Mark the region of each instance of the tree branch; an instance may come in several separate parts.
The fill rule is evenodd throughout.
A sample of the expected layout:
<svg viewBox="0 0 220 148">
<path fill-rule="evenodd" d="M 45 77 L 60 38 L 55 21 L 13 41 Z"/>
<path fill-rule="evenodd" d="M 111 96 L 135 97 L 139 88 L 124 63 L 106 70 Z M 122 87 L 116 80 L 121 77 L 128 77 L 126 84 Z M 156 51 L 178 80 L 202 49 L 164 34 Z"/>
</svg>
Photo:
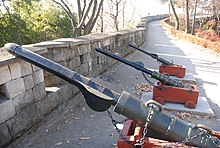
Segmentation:
<svg viewBox="0 0 220 148">
<path fill-rule="evenodd" d="M 79 19 L 80 21 L 82 17 L 82 13 L 80 0 L 77 0 L 77 5 L 78 3 L 77 7 L 78 5 L 78 13 Z"/>
<path fill-rule="evenodd" d="M 76 21 L 72 13 L 69 8 L 65 3 L 63 0 L 61 0 L 62 3 L 57 2 L 59 1 L 53 0 L 52 1 L 60 6 L 68 16 L 71 20 L 71 22 L 72 22 L 74 27 L 76 27 L 78 23 Z"/>
<path fill-rule="evenodd" d="M 88 7 L 85 13 L 85 15 L 84 13 L 81 20 L 79 20 L 79 23 L 77 27 L 80 28 L 82 27 L 86 19 L 86 15 L 87 16 L 89 12 L 91 7 L 94 0 L 90 0 L 89 6 Z"/>
<path fill-rule="evenodd" d="M 90 33 L 92 29 L 93 28 L 98 17 L 101 9 L 103 5 L 103 1 L 105 0 L 101 0 L 101 2 L 99 4 L 98 10 L 96 14 L 95 19 L 94 19 L 90 28 Z"/>
</svg>

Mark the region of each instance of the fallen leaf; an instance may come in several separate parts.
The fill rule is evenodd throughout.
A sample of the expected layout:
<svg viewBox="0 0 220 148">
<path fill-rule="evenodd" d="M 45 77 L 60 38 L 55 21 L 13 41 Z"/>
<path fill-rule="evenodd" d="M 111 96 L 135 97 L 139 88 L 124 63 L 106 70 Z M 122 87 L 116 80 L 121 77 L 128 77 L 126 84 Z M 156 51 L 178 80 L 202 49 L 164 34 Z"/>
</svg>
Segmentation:
<svg viewBox="0 0 220 148">
<path fill-rule="evenodd" d="M 76 104 L 76 107 L 80 107 L 81 105 L 80 101 L 79 103 Z"/>
<path fill-rule="evenodd" d="M 136 91 L 137 96 L 138 95 L 142 95 L 144 91 L 145 92 L 151 92 L 153 88 L 150 84 L 146 83 L 139 83 L 135 84 L 135 82 L 133 87 Z"/>
<path fill-rule="evenodd" d="M 74 117 L 75 120 L 80 120 L 80 118 L 78 117 Z"/>
<path fill-rule="evenodd" d="M 92 116 L 92 118 L 96 116 L 94 115 L 90 115 L 91 118 Z"/>
<path fill-rule="evenodd" d="M 90 137 L 80 137 L 79 140 L 86 140 L 90 139 Z"/>
<path fill-rule="evenodd" d="M 63 142 L 58 142 L 54 145 L 58 146 L 63 144 Z"/>
</svg>

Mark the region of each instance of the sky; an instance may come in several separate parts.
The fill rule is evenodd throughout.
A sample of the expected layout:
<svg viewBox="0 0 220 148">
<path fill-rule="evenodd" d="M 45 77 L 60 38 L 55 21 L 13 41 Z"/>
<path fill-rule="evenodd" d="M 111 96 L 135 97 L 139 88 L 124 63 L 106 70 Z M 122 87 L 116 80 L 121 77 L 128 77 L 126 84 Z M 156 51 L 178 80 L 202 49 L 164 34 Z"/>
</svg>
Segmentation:
<svg viewBox="0 0 220 148">
<path fill-rule="evenodd" d="M 168 6 L 166 5 L 161 5 L 159 1 L 160 0 L 135 0 L 136 6 L 137 10 L 136 10 L 138 15 L 142 16 L 143 17 L 148 15 L 148 14 L 152 15 L 161 14 L 168 13 Z"/>
<path fill-rule="evenodd" d="M 143 17 L 148 15 L 148 14 L 152 15 L 157 14 L 162 14 L 167 13 L 168 15 L 168 6 L 166 5 L 161 5 L 159 1 L 160 0 L 126 0 L 126 3 L 131 6 L 133 6 L 128 8 L 129 9 L 135 6 L 135 15 Z M 68 0 L 74 5 L 72 6 L 76 6 L 76 1 L 74 1 Z M 105 0 L 104 3 L 107 3 L 107 0 Z M 77 9 L 77 7 L 73 7 L 76 9 Z M 133 11 L 133 9 L 130 10 Z"/>
<path fill-rule="evenodd" d="M 161 5 L 159 1 L 160 0 L 126 0 L 126 4 L 125 11 L 126 16 L 125 20 L 134 24 L 138 24 L 139 21 L 140 23 L 141 18 L 149 15 L 166 14 L 168 14 L 168 5 Z M 109 13 L 109 2 L 108 0 L 104 0 L 103 5 L 103 6 L 107 13 L 108 11 Z M 76 1 L 68 0 L 73 6 L 76 12 L 77 12 L 77 5 Z M 107 22 L 111 19 L 110 16 L 105 16 L 105 21 Z M 110 24 L 106 23 L 105 26 L 111 25 L 112 27 L 112 24 Z M 120 18 L 120 22 L 122 22 L 122 18 Z M 122 17 L 122 15 L 119 16 Z M 117 0 L 112 0 L 115 1 Z"/>
</svg>

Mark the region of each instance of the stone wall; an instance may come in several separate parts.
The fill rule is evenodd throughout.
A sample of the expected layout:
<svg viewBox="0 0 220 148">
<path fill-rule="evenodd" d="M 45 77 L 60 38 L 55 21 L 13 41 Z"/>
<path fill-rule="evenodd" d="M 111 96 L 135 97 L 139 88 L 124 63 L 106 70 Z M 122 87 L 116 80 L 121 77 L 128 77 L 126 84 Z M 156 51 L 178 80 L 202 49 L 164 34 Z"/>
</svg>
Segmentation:
<svg viewBox="0 0 220 148">
<path fill-rule="evenodd" d="M 165 14 L 161 15 L 157 15 L 151 16 L 142 17 L 140 23 L 135 27 L 141 28 L 139 27 L 143 27 L 146 28 L 148 23 L 152 21 L 164 19 L 170 16 L 168 15 L 170 14 Z"/>
<path fill-rule="evenodd" d="M 71 85 L 57 77 L 35 66 L 20 59 L 16 58 L 8 53 L 3 47 L 0 51 L 0 127 L 0 147 L 4 146 L 15 139 L 41 121 L 49 114 L 58 107 L 64 104 L 67 104 L 68 100 L 74 97 L 79 91 L 75 86 Z M 29 45 L 23 46 L 26 48 L 42 55 L 68 68 L 88 77 L 94 76 L 94 77 L 108 69 L 109 67 L 116 63 L 116 61 L 95 51 L 95 47 L 100 47 L 113 53 L 117 53 L 123 57 L 131 53 L 133 49 L 129 49 L 127 43 L 134 43 L 138 46 L 143 45 L 145 38 L 145 29 L 132 29 L 115 33 L 99 34 L 95 34 L 74 38 L 66 38 Z"/>
</svg>

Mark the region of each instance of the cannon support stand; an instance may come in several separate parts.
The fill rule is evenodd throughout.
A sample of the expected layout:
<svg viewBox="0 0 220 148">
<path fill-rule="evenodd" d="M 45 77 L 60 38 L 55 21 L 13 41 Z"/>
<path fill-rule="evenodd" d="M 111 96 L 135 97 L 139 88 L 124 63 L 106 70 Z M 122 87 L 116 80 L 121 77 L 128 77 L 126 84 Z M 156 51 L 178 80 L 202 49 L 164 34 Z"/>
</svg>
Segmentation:
<svg viewBox="0 0 220 148">
<path fill-rule="evenodd" d="M 175 76 L 179 78 L 183 78 L 185 75 L 186 71 L 186 67 L 182 65 L 177 65 L 172 63 L 174 62 L 170 62 L 164 59 L 159 57 L 157 54 L 151 53 L 148 52 L 131 44 L 128 44 L 129 46 L 138 50 L 145 54 L 146 54 L 155 59 L 162 64 L 159 67 L 159 72 L 167 75 Z"/>
</svg>

